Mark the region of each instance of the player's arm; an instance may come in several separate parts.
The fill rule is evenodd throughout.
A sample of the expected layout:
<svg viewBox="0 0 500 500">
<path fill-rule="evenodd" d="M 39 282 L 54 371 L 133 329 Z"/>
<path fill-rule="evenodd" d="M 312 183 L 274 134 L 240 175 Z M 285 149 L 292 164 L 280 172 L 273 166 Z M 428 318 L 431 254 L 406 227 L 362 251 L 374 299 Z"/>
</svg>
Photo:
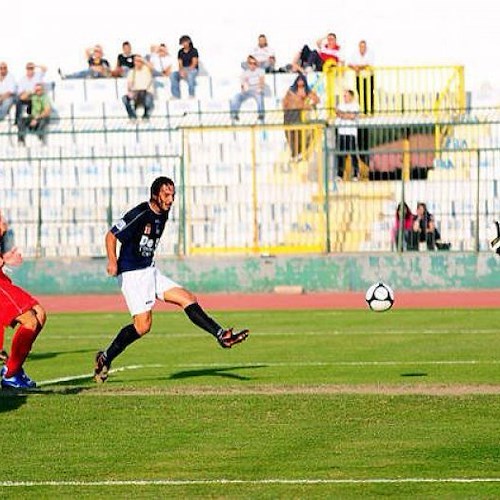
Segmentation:
<svg viewBox="0 0 500 500">
<path fill-rule="evenodd" d="M 15 247 L 4 253 L 0 255 L 0 267 L 1 267 L 5 264 L 13 266 L 17 266 L 21 264 L 22 262 L 22 256 L 16 247 Z"/>
<path fill-rule="evenodd" d="M 105 238 L 105 243 L 107 256 L 108 260 L 107 267 L 107 271 L 108 275 L 112 276 L 116 276 L 118 271 L 117 254 L 117 237 L 110 231 L 108 231 Z"/>
</svg>

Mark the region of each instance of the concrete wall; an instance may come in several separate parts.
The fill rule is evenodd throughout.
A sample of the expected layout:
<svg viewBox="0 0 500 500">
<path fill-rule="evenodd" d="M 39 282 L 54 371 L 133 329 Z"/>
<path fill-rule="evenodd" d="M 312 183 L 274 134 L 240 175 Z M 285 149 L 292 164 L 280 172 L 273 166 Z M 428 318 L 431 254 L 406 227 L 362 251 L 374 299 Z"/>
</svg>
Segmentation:
<svg viewBox="0 0 500 500">
<path fill-rule="evenodd" d="M 183 259 L 170 258 L 157 261 L 158 267 L 167 275 L 186 287 L 198 293 L 217 292 L 268 292 L 278 285 L 300 285 L 307 291 L 363 291 L 372 283 L 380 279 L 385 281 L 397 290 L 500 289 L 500 259 L 491 253 L 417 252 L 401 254 L 396 253 L 309 255 L 269 257 L 260 256 L 238 257 L 194 257 Z M 118 292 L 116 281 L 106 275 L 106 259 L 41 259 L 25 261 L 22 266 L 13 270 L 11 275 L 15 282 L 35 294 L 66 294 L 109 293 Z"/>
</svg>

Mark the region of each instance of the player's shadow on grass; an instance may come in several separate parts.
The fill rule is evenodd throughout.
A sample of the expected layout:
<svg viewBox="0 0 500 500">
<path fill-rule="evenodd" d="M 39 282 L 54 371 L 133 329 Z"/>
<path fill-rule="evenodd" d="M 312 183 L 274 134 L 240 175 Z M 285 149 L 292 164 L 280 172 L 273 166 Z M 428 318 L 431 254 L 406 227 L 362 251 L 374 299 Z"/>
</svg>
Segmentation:
<svg viewBox="0 0 500 500">
<path fill-rule="evenodd" d="M 429 375 L 425 372 L 406 372 L 408 373 L 403 373 L 399 376 L 404 377 L 425 377 Z"/>
<path fill-rule="evenodd" d="M 196 377 L 219 377 L 240 380 L 251 380 L 251 377 L 240 375 L 235 373 L 231 373 L 231 371 L 236 370 L 248 369 L 265 368 L 267 365 L 254 365 L 250 366 L 239 366 L 229 367 L 211 368 L 207 368 L 192 370 L 187 370 L 174 373 L 168 378 L 172 380 L 182 379 Z"/>
<path fill-rule="evenodd" d="M 2 413 L 16 410 L 26 403 L 27 399 L 27 395 L 23 394 L 17 394 L 14 392 L 8 392 L 4 390 L 0 394 L 0 414 Z"/>
<path fill-rule="evenodd" d="M 58 356 L 70 354 L 74 354 L 91 353 L 89 352 L 95 353 L 95 349 L 81 349 L 79 350 L 68 351 L 48 352 L 38 352 L 30 353 L 29 358 L 30 361 L 35 361 L 49 359 L 54 358 Z"/>
</svg>

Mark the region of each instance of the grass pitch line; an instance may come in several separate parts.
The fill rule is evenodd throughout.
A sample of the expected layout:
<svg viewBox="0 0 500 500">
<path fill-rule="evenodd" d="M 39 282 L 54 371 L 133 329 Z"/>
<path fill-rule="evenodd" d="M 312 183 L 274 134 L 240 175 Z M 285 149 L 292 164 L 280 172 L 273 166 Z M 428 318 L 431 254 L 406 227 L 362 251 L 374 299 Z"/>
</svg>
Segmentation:
<svg viewBox="0 0 500 500">
<path fill-rule="evenodd" d="M 37 382 L 37 386 L 44 386 L 57 384 L 67 382 L 89 379 L 93 378 L 94 374 L 93 372 L 85 374 L 78 375 L 74 375 L 48 380 Z M 117 373 L 126 371 L 135 370 L 146 368 L 160 368 L 164 366 L 160 364 L 150 364 L 146 365 L 132 365 L 115 368 L 112 368 L 108 373 Z"/>
<path fill-rule="evenodd" d="M 0 487 L 29 487 L 52 486 L 56 487 L 65 486 L 81 486 L 88 487 L 111 486 L 179 486 L 202 485 L 236 485 L 247 484 L 251 485 L 282 484 L 287 485 L 291 484 L 304 485 L 329 484 L 384 484 L 393 483 L 397 484 L 408 483 L 483 483 L 500 482 L 500 478 L 387 478 L 373 478 L 371 479 L 269 479 L 253 480 L 235 479 L 191 480 L 160 479 L 156 480 L 116 480 L 94 481 L 4 481 L 0 482 Z"/>
</svg>

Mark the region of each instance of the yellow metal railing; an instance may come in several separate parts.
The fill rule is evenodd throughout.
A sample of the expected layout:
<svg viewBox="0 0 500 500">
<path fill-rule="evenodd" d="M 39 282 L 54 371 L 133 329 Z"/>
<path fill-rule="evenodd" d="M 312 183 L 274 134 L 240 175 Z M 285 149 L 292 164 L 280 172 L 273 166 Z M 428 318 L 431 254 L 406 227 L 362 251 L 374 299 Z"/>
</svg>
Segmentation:
<svg viewBox="0 0 500 500">
<path fill-rule="evenodd" d="M 464 67 L 458 66 L 379 66 L 366 69 L 358 74 L 348 67 L 325 64 L 323 70 L 323 75 L 325 83 L 325 101 L 330 117 L 335 117 L 335 109 L 345 88 L 357 91 L 362 113 L 368 114 L 377 113 L 442 113 L 452 109 L 465 109 Z"/>
</svg>

